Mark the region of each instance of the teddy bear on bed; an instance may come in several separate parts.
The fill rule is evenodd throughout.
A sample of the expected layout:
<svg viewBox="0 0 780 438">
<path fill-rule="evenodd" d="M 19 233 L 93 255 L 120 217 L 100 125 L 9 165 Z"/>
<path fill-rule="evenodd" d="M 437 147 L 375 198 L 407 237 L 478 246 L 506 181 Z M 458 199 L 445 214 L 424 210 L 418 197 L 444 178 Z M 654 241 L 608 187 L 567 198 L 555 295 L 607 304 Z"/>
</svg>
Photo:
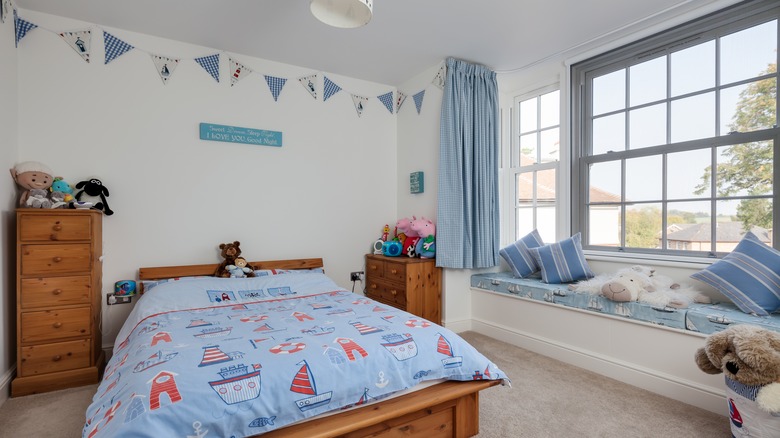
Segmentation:
<svg viewBox="0 0 780 438">
<path fill-rule="evenodd" d="M 724 374 L 727 388 L 726 392 L 729 408 L 732 435 L 736 437 L 744 436 L 759 437 L 780 437 L 780 333 L 749 324 L 730 325 L 727 329 L 707 336 L 704 347 L 697 350 L 694 358 L 699 369 L 709 374 Z"/>
<path fill-rule="evenodd" d="M 612 301 L 623 302 L 637 301 L 660 307 L 685 308 L 694 302 L 699 303 L 710 303 L 711 299 L 699 291 L 690 286 L 678 284 L 668 277 L 656 274 L 654 269 L 641 265 L 637 265 L 621 269 L 614 273 L 600 274 L 593 278 L 569 285 L 570 290 L 595 294 L 599 294 Z"/>
<path fill-rule="evenodd" d="M 236 260 L 240 258 L 241 254 L 240 243 L 238 240 L 231 243 L 223 243 L 218 246 L 221 251 L 221 255 L 224 259 L 215 272 L 214 276 L 216 277 L 229 278 L 233 276 L 227 266 L 232 266 L 234 271 L 237 266 Z M 247 263 L 244 259 L 244 265 L 239 269 L 244 273 L 246 277 L 255 277 L 254 269 L 251 264 Z M 248 271 L 245 270 L 246 267 Z"/>
<path fill-rule="evenodd" d="M 243 257 L 236 257 L 233 264 L 226 265 L 226 269 L 230 274 L 230 278 L 241 278 L 255 276 L 254 271 L 248 263 Z"/>
</svg>

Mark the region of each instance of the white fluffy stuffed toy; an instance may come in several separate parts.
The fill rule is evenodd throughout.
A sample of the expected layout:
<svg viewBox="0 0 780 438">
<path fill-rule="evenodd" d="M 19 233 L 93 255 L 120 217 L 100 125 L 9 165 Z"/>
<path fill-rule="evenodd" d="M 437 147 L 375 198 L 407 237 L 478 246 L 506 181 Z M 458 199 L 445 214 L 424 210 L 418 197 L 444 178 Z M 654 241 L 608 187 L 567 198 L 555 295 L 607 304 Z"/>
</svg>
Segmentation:
<svg viewBox="0 0 780 438">
<path fill-rule="evenodd" d="M 593 278 L 569 285 L 570 290 L 598 295 L 599 294 L 613 301 L 620 302 L 637 301 L 661 307 L 687 308 L 692 302 L 703 303 L 710 303 L 710 298 L 690 286 L 677 284 L 668 277 L 655 274 L 654 270 L 645 266 L 637 265 L 608 274 L 600 274 Z"/>
</svg>

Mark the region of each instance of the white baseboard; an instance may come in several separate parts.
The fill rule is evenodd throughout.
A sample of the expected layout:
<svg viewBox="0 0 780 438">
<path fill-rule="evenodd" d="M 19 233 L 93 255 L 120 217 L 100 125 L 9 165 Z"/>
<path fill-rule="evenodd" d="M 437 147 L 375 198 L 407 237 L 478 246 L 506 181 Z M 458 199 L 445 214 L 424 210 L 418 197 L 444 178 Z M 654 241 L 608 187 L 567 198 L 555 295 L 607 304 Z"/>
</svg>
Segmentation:
<svg viewBox="0 0 780 438">
<path fill-rule="evenodd" d="M 460 319 L 462 320 L 446 321 L 441 324 L 451 331 L 458 333 L 467 331 L 472 330 L 472 319 Z"/>
<path fill-rule="evenodd" d="M 482 320 L 474 319 L 471 323 L 471 330 L 479 333 L 555 359 L 623 382 L 721 415 L 727 415 L 727 406 L 723 390 L 643 367 L 594 352 L 505 326 Z"/>
<path fill-rule="evenodd" d="M 16 369 L 16 364 L 13 364 L 10 369 L 5 372 L 0 378 L 0 406 L 2 406 L 6 400 L 10 397 L 10 385 L 15 375 Z"/>
</svg>

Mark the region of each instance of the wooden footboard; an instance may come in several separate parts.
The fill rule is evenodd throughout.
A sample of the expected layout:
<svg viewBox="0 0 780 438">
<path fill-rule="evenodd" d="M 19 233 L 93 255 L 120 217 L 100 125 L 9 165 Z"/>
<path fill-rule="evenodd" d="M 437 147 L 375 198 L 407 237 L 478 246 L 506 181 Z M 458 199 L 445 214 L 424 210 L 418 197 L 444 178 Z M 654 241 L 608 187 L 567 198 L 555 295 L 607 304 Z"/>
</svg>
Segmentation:
<svg viewBox="0 0 780 438">
<path fill-rule="evenodd" d="M 462 438 L 471 437 L 479 433 L 479 414 L 478 391 L 501 383 L 495 380 L 464 382 L 448 381 L 405 395 L 357 409 L 307 421 L 263 434 L 262 438 L 330 438 L 387 437 Z"/>
</svg>

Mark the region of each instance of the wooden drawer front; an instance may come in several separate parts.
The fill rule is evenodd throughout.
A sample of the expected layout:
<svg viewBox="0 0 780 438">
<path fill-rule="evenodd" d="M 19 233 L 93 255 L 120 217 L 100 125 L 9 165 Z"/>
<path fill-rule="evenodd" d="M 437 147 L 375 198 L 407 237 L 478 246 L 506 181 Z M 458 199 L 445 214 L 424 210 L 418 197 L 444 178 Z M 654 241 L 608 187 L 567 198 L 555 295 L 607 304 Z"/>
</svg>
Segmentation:
<svg viewBox="0 0 780 438">
<path fill-rule="evenodd" d="M 406 266 L 400 263 L 384 262 L 384 278 L 393 281 L 404 283 L 406 280 Z"/>
<path fill-rule="evenodd" d="M 383 262 L 371 259 L 366 259 L 366 266 L 367 278 L 373 277 L 378 278 L 382 278 L 384 275 L 384 264 Z"/>
<path fill-rule="evenodd" d="M 68 277 L 34 278 L 26 278 L 21 280 L 21 304 L 22 308 L 32 308 L 76 304 L 89 304 L 90 296 L 90 277 L 86 276 L 72 276 Z"/>
<path fill-rule="evenodd" d="M 22 245 L 21 254 L 21 269 L 22 275 L 34 275 L 45 274 L 89 271 L 91 260 L 90 244 L 80 244 L 44 245 Z"/>
<path fill-rule="evenodd" d="M 90 307 L 81 307 L 83 308 L 64 309 L 28 312 L 21 313 L 21 343 L 47 341 L 65 338 L 84 336 L 90 333 Z"/>
<path fill-rule="evenodd" d="M 395 304 L 404 309 L 406 305 L 406 293 L 404 289 L 393 285 L 385 285 L 385 284 L 369 280 L 366 293 L 378 297 L 382 300 Z"/>
<path fill-rule="evenodd" d="M 90 339 L 81 340 L 24 347 L 21 348 L 21 376 L 30 376 L 74 369 L 90 367 Z"/>
<path fill-rule="evenodd" d="M 20 237 L 22 241 L 57 241 L 90 240 L 90 222 L 91 218 L 88 216 L 60 216 L 54 215 L 50 216 L 28 215 L 22 217 L 20 229 Z"/>
</svg>

